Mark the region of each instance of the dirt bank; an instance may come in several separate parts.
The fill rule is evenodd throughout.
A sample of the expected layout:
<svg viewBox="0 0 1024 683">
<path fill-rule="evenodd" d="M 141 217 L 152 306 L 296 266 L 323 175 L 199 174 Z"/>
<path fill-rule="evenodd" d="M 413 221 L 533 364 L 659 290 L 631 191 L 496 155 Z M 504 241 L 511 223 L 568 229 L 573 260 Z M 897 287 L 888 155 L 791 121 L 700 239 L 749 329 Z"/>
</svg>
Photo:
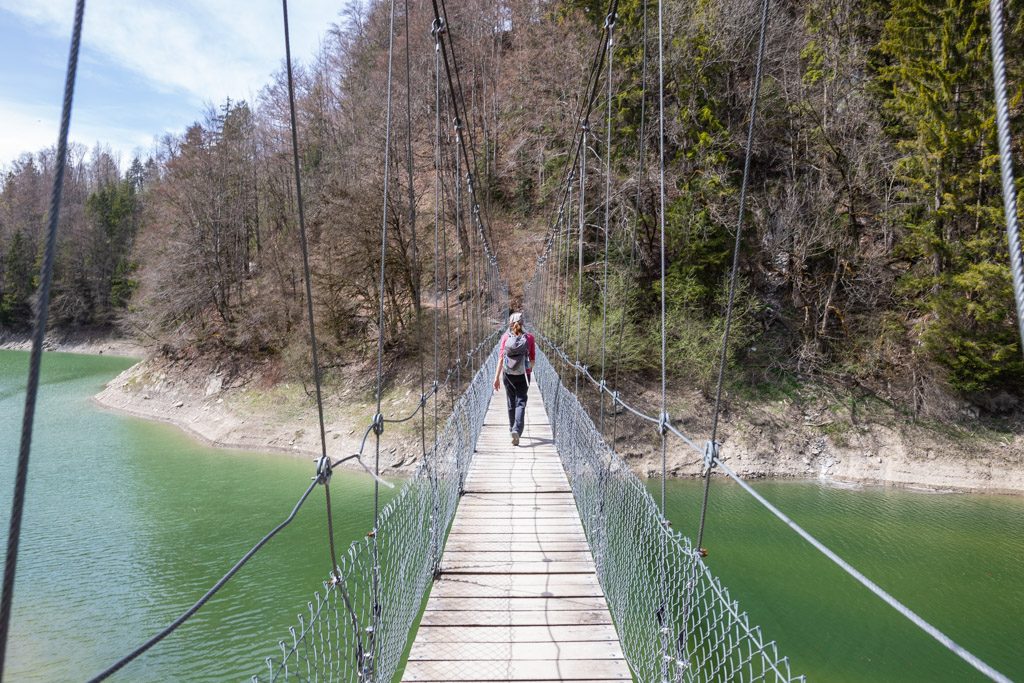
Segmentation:
<svg viewBox="0 0 1024 683">
<path fill-rule="evenodd" d="M 919 423 L 878 402 L 852 404 L 810 390 L 797 397 L 731 401 L 718 427 L 724 460 L 739 474 L 748 479 L 773 478 L 810 479 L 841 485 L 879 485 L 928 490 L 1024 494 L 1024 425 L 1011 421 L 952 425 Z M 154 356 L 122 373 L 94 398 L 99 404 L 134 416 L 171 423 L 215 446 L 277 451 L 311 459 L 320 452 L 315 403 L 303 385 L 279 381 L 280 371 L 272 361 L 240 365 L 226 360 L 210 361 L 196 352 L 172 358 Z M 354 364 L 334 372 L 324 391 L 328 453 L 335 457 L 356 452 L 376 407 L 364 371 Z M 660 475 L 660 451 L 655 430 L 623 413 L 616 417 L 619 450 L 640 476 Z M 389 425 L 382 439 L 382 471 L 409 472 L 420 457 L 417 419 L 401 425 Z M 709 401 L 695 393 L 671 396 L 669 412 L 678 428 L 700 443 L 710 432 Z M 403 415 L 416 408 L 418 380 L 412 376 L 394 381 L 400 388 L 385 396 L 385 415 Z M 669 438 L 668 472 L 675 477 L 700 476 L 701 459 L 675 439 Z M 658 398 L 641 387 L 622 395 L 639 407 L 658 404 Z"/>
<path fill-rule="evenodd" d="M 853 407 L 832 397 L 807 392 L 799 398 L 753 401 L 734 401 L 721 420 L 719 430 L 723 460 L 744 479 L 775 478 L 810 479 L 841 485 L 879 485 L 921 490 L 1024 494 L 1024 427 L 1019 420 L 966 420 L 957 424 L 917 422 L 878 401 Z M 621 450 L 636 472 L 649 476 L 660 476 L 660 454 L 650 428 L 624 427 L 630 447 Z M 695 394 L 674 397 L 669 415 L 697 415 L 673 423 L 700 444 L 710 432 L 707 400 Z M 675 477 L 700 477 L 702 466 L 699 456 L 670 436 L 668 454 L 668 471 Z"/>
<path fill-rule="evenodd" d="M 44 341 L 44 350 L 48 351 L 94 355 L 111 355 L 136 358 L 144 358 L 147 354 L 146 347 L 135 341 L 112 335 L 108 332 L 79 332 L 71 334 L 54 332 L 48 333 Z M 27 334 L 19 334 L 1 333 L 0 338 L 0 350 L 31 350 L 32 343 L 31 336 Z"/>
<path fill-rule="evenodd" d="M 119 374 L 93 399 L 100 405 L 132 416 L 174 424 L 200 440 L 215 446 L 286 453 L 296 457 L 315 459 L 320 453 L 319 429 L 315 403 L 302 384 L 274 381 L 277 370 L 272 362 L 239 364 L 224 360 L 214 363 L 194 354 L 170 359 L 156 355 Z M 356 453 L 376 407 L 371 397 L 348 382 L 325 387 L 325 428 L 329 455 L 335 458 Z M 383 472 L 405 473 L 412 469 L 420 455 L 419 437 L 406 425 L 388 425 L 382 438 L 381 467 Z M 419 396 L 403 390 L 400 394 L 384 397 L 390 414 L 403 414 L 415 408 Z M 373 438 L 371 434 L 367 450 L 366 465 L 373 465 Z M 352 468 L 361 469 L 357 462 L 350 461 Z"/>
</svg>

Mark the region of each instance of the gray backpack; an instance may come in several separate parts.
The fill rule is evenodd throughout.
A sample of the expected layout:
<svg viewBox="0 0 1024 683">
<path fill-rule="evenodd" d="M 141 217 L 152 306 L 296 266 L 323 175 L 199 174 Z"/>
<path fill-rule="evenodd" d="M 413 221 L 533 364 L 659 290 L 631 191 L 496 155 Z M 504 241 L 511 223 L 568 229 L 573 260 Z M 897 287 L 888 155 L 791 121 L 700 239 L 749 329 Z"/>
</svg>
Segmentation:
<svg viewBox="0 0 1024 683">
<path fill-rule="evenodd" d="M 526 369 L 528 354 L 528 347 L 526 333 L 519 335 L 509 335 L 506 340 L 504 350 L 504 368 L 506 373 L 520 375 L 526 373 Z"/>
</svg>

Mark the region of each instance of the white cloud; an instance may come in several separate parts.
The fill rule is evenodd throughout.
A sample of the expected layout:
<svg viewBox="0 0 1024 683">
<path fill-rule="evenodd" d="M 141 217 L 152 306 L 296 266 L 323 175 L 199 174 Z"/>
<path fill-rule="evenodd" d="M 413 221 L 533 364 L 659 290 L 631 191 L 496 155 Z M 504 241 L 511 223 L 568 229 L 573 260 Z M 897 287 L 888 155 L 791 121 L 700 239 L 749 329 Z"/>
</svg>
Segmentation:
<svg viewBox="0 0 1024 683">
<path fill-rule="evenodd" d="M 0 168 L 4 167 L 25 152 L 34 152 L 56 145 L 59 132 L 59 121 L 60 111 L 58 107 L 21 107 L 0 101 L 0 117 L 5 127 L 19 132 L 18 136 L 0 135 Z M 120 157 L 122 167 L 126 167 L 136 153 L 145 156 L 153 146 L 154 138 L 163 131 L 138 130 L 110 125 L 100 119 L 73 113 L 69 141 L 92 149 L 98 142 L 110 147 L 113 152 Z"/>
<path fill-rule="evenodd" d="M 283 62 L 284 48 L 281 7 L 277 1 L 225 0 L 134 0 L 91 0 L 87 3 L 76 101 L 70 138 L 91 148 L 98 140 L 110 145 L 127 161 L 137 147 L 148 151 L 154 138 L 168 131 L 178 132 L 191 121 L 202 117 L 205 104 L 223 102 L 225 98 L 252 100 Z M 0 0 L 0 34 L 13 31 L 46 37 L 47 42 L 62 46 L 47 53 L 48 65 L 19 64 L 20 73 L 33 76 L 42 88 L 58 69 L 60 74 L 41 90 L 0 92 L 0 165 L 27 151 L 34 151 L 55 144 L 58 131 L 60 97 L 75 0 Z M 293 58 L 307 61 L 313 56 L 330 24 L 337 20 L 342 3 L 337 0 L 306 0 L 289 5 Z"/>
<path fill-rule="evenodd" d="M 160 90 L 185 93 L 195 101 L 221 101 L 226 97 L 249 98 L 261 88 L 281 63 L 284 53 L 281 8 L 277 2 L 256 3 L 244 0 L 215 0 L 168 3 L 155 0 L 140 0 L 128 3 L 117 0 L 93 0 L 87 4 L 82 43 L 85 49 L 139 75 Z M 316 49 L 329 24 L 337 19 L 340 3 L 336 0 L 316 0 L 293 4 L 289 7 L 293 52 L 298 59 L 308 59 Z M 0 0 L 0 8 L 56 36 L 69 37 L 75 0 Z"/>
<path fill-rule="evenodd" d="M 19 131 L 17 136 L 0 135 L 0 163 L 6 163 L 26 151 L 34 151 L 55 144 L 58 133 L 56 118 L 51 111 L 32 107 L 18 108 L 8 103 L 0 102 L 0 117 L 6 129 Z"/>
</svg>

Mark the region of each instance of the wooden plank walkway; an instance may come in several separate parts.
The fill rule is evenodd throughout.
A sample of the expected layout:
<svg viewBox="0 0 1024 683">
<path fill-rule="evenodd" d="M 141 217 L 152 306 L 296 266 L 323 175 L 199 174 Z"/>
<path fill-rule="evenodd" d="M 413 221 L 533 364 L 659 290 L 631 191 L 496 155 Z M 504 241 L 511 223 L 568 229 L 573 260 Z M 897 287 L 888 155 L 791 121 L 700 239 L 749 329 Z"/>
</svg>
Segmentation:
<svg viewBox="0 0 1024 683">
<path fill-rule="evenodd" d="M 537 383 L 530 390 L 524 434 L 518 447 L 511 447 L 504 392 L 494 393 L 442 560 L 441 574 L 434 584 L 402 680 L 419 682 L 466 681 L 632 681 L 595 569 L 570 488 L 554 445 Z"/>
</svg>

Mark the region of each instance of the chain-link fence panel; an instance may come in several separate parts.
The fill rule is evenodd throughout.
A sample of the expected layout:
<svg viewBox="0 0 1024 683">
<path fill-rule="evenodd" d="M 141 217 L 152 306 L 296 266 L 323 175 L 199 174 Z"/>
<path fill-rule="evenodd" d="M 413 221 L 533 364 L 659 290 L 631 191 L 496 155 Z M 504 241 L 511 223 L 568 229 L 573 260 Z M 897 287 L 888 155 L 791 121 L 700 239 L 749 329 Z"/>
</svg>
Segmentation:
<svg viewBox="0 0 1024 683">
<path fill-rule="evenodd" d="M 767 641 L 708 568 L 689 540 L 665 525 L 654 499 L 622 458 L 608 447 L 578 399 L 566 388 L 543 352 L 538 351 L 536 371 L 554 433 L 555 443 L 570 482 L 597 567 L 598 578 L 606 596 L 629 665 L 638 681 L 694 682 L 725 681 L 786 683 L 805 679 L 791 673 L 788 660 L 779 654 L 775 642 Z"/>
<path fill-rule="evenodd" d="M 253 681 L 391 681 L 395 675 L 407 646 L 410 633 L 422 607 L 440 558 L 493 390 L 491 384 L 496 368 L 496 351 L 481 366 L 438 434 L 436 447 L 432 447 L 396 497 L 382 510 L 375 535 L 353 543 L 340 560 L 336 579 L 327 580 L 311 600 L 286 639 L 279 642 L 280 654 L 267 658 L 265 674 L 253 677 Z"/>
</svg>

